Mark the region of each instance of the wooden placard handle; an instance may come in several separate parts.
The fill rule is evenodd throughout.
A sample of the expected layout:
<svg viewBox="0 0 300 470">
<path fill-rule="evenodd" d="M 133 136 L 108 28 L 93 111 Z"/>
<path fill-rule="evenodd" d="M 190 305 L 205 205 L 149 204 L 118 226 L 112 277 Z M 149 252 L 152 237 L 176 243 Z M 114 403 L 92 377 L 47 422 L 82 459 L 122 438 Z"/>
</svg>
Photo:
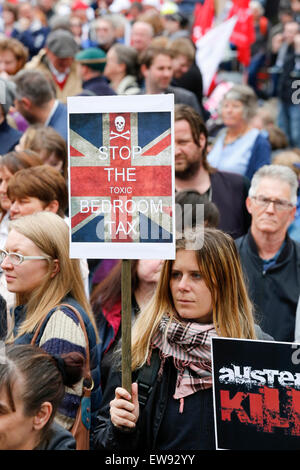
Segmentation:
<svg viewBox="0 0 300 470">
<path fill-rule="evenodd" d="M 122 341 L 122 387 L 124 388 L 131 394 L 132 375 L 131 372 L 131 329 L 132 319 L 131 282 L 131 260 L 122 260 L 121 283 L 122 307 L 122 319 L 121 323 Z"/>
</svg>

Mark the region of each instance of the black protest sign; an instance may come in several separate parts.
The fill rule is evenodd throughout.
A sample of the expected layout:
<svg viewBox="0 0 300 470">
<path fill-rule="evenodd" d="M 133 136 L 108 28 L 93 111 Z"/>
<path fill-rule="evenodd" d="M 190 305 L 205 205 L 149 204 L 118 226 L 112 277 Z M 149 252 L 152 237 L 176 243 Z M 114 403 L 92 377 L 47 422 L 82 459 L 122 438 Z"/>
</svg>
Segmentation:
<svg viewBox="0 0 300 470">
<path fill-rule="evenodd" d="M 300 344 L 231 339 L 227 338 L 212 338 L 213 380 L 216 440 L 218 449 L 243 450 L 300 450 Z"/>
</svg>

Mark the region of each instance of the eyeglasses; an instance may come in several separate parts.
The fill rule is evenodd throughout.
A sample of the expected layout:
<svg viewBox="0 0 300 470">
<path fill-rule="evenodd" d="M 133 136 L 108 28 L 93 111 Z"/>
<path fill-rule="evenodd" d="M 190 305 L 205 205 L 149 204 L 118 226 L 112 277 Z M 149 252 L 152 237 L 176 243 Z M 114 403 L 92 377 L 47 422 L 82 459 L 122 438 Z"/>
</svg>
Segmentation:
<svg viewBox="0 0 300 470">
<path fill-rule="evenodd" d="M 274 204 L 275 209 L 279 211 L 283 211 L 288 209 L 294 207 L 293 204 L 285 200 L 267 198 L 263 196 L 253 196 L 250 198 L 254 199 L 259 206 L 266 208 L 272 203 Z"/>
<path fill-rule="evenodd" d="M 14 265 L 18 265 L 22 264 L 25 260 L 40 260 L 45 259 L 49 260 L 50 258 L 46 256 L 25 256 L 21 254 L 17 253 L 9 253 L 4 250 L 0 250 L 0 265 L 1 265 L 6 257 L 8 257 L 10 262 Z"/>
</svg>

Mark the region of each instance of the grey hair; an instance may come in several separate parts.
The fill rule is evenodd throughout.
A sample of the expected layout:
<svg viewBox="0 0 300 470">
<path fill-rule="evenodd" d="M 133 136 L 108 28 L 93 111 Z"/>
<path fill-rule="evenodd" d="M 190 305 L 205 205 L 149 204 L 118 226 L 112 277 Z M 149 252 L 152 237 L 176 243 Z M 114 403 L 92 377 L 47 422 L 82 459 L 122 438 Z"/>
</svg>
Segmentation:
<svg viewBox="0 0 300 470">
<path fill-rule="evenodd" d="M 246 85 L 237 84 L 228 90 L 224 96 L 222 102 L 221 107 L 225 100 L 234 100 L 239 101 L 243 104 L 244 112 L 244 119 L 249 120 L 253 118 L 257 112 L 258 104 L 257 96 L 256 95 L 252 88 Z"/>
<path fill-rule="evenodd" d="M 95 19 L 93 23 L 94 26 L 96 27 L 98 23 L 102 21 L 103 20 L 111 25 L 114 30 L 116 29 L 116 20 L 114 19 L 112 15 L 103 15 L 105 16 L 100 16 Z"/>
<path fill-rule="evenodd" d="M 23 69 L 15 75 L 14 80 L 15 85 L 16 83 L 16 98 L 19 99 L 26 97 L 31 100 L 34 105 L 38 106 L 42 106 L 52 100 L 55 96 L 54 90 L 51 84 L 49 79 L 45 75 L 45 74 L 37 70 L 25 70 Z"/>
<path fill-rule="evenodd" d="M 297 199 L 298 181 L 295 172 L 288 167 L 284 165 L 264 165 L 255 173 L 252 179 L 251 184 L 248 195 L 251 197 L 255 196 L 258 187 L 260 183 L 263 178 L 268 178 L 281 181 L 289 184 L 291 192 L 291 201 L 290 201 L 293 205 L 297 205 Z"/>
<path fill-rule="evenodd" d="M 264 7 L 263 6 L 259 1 L 255 0 L 254 0 L 250 2 L 249 6 L 250 8 L 254 8 L 259 10 L 261 15 L 263 15 L 265 11 Z"/>
<path fill-rule="evenodd" d="M 133 29 L 137 26 L 144 26 L 147 30 L 148 28 L 149 36 L 154 37 L 155 33 L 153 26 L 149 23 L 149 22 L 141 20 L 138 20 L 133 23 L 132 28 Z"/>
<path fill-rule="evenodd" d="M 137 51 L 133 48 L 129 46 L 127 46 L 123 44 L 117 44 L 113 46 L 112 47 L 112 48 L 115 52 L 117 56 L 117 60 L 119 64 L 123 64 L 123 62 L 126 66 L 126 74 L 129 75 L 136 75 L 138 68 L 138 55 Z"/>
</svg>

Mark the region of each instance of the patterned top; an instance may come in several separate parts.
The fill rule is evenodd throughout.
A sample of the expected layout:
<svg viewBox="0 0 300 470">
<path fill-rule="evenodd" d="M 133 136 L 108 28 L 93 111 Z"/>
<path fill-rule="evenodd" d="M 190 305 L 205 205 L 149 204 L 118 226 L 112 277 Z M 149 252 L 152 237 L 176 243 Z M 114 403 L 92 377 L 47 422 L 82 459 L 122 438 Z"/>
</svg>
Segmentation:
<svg viewBox="0 0 300 470">
<path fill-rule="evenodd" d="M 168 357 L 172 357 L 174 365 L 178 372 L 178 374 L 174 398 L 179 399 L 194 393 L 199 390 L 210 388 L 212 386 L 211 365 L 211 338 L 218 335 L 217 334 L 213 324 L 202 324 L 190 321 L 185 324 L 174 322 L 170 323 L 168 318 L 164 316 L 161 321 L 159 327 L 152 340 L 152 346 L 157 347 L 160 351 L 160 355 L 163 361 Z"/>
<path fill-rule="evenodd" d="M 74 312 L 65 305 L 50 311 L 42 326 L 36 342 L 37 345 L 50 354 L 62 354 L 72 352 L 78 352 L 82 354 L 86 357 L 86 345 L 84 333 Z M 86 327 L 89 340 L 91 367 L 91 371 L 94 384 L 91 400 L 92 413 L 98 411 L 101 400 L 99 356 L 96 344 L 96 337 L 91 323 L 87 315 L 79 305 L 73 299 L 67 298 L 66 303 L 71 303 L 78 309 L 82 316 Z M 66 392 L 56 415 L 56 421 L 65 428 L 70 429 L 73 425 L 80 402 L 83 385 L 83 379 L 72 388 L 66 387 Z M 15 322 L 14 329 L 14 335 L 16 336 L 18 329 L 25 317 L 27 310 L 23 307 L 17 307 L 14 311 Z M 27 333 L 15 339 L 15 344 L 30 344 L 34 333 Z"/>
</svg>

